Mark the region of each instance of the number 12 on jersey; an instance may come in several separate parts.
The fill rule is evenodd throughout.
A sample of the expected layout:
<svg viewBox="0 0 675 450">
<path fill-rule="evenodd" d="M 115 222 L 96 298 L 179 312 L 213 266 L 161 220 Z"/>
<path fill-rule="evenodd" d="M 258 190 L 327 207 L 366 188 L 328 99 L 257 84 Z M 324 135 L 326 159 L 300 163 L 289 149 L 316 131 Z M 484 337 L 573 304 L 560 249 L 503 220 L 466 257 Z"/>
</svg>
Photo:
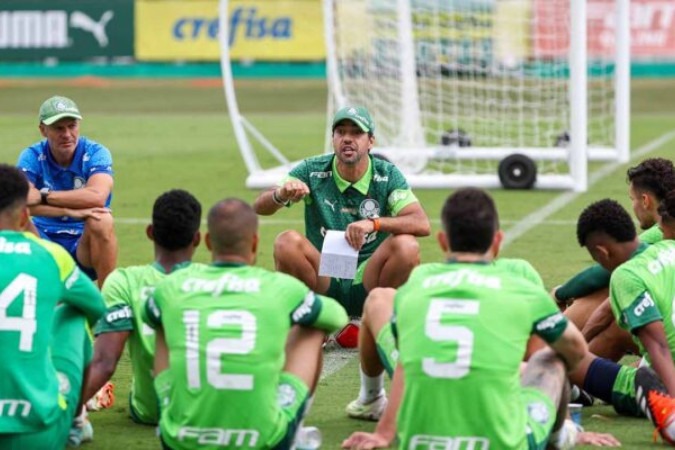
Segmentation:
<svg viewBox="0 0 675 450">
<path fill-rule="evenodd" d="M 438 378 L 462 378 L 469 373 L 474 344 L 474 332 L 466 326 L 442 324 L 443 317 L 455 315 L 478 315 L 480 302 L 475 300 L 453 299 L 440 299 L 436 298 L 431 301 L 426 317 L 425 326 L 425 335 L 433 341 L 441 342 L 446 341 L 454 341 L 458 344 L 455 361 L 449 362 L 440 362 L 434 358 L 426 357 L 422 359 L 422 371 L 431 377 Z"/>
<path fill-rule="evenodd" d="M 219 338 L 211 339 L 206 345 L 206 381 L 216 389 L 242 390 L 253 390 L 253 375 L 222 373 L 222 354 L 236 354 L 240 355 L 252 352 L 255 346 L 257 327 L 256 317 L 248 311 L 242 310 L 217 310 L 209 314 L 206 323 L 208 329 L 237 326 L 241 328 L 241 337 L 235 338 Z M 197 389 L 201 388 L 201 363 L 199 350 L 200 346 L 200 310 L 187 310 L 182 313 L 186 332 L 186 360 L 188 387 Z"/>
</svg>

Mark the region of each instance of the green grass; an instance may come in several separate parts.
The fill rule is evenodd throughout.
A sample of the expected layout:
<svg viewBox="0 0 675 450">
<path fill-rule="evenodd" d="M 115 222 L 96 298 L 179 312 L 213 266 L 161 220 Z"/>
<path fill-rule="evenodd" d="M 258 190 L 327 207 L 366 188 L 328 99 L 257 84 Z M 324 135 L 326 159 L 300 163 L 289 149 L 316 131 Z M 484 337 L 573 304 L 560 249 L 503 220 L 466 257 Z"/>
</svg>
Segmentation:
<svg viewBox="0 0 675 450">
<path fill-rule="evenodd" d="M 170 188 L 180 187 L 192 191 L 207 208 L 217 200 L 229 196 L 237 196 L 251 202 L 258 193 L 244 188 L 246 172 L 236 146 L 227 116 L 222 90 L 212 83 L 165 80 L 119 80 L 89 87 L 67 81 L 4 81 L 0 82 L 0 162 L 14 162 L 21 149 L 39 139 L 36 110 L 46 97 L 56 94 L 71 96 L 78 102 L 85 117 L 82 127 L 83 134 L 107 145 L 114 155 L 115 182 L 113 206 L 120 246 L 119 265 L 148 263 L 152 257 L 151 244 L 145 239 L 143 225 L 123 221 L 130 218 L 148 218 L 154 197 Z M 241 109 L 277 145 L 293 157 L 319 153 L 323 145 L 326 103 L 325 87 L 321 81 L 268 80 L 263 82 L 246 81 L 239 84 Z M 590 262 L 589 256 L 576 244 L 574 221 L 583 207 L 593 200 L 611 196 L 629 207 L 624 166 L 619 167 L 609 176 L 504 249 L 503 256 L 527 258 L 540 271 L 548 287 L 556 285 Z M 338 372 L 320 383 L 315 402 L 307 422 L 318 426 L 323 432 L 324 448 L 338 448 L 341 441 L 353 431 L 372 429 L 372 424 L 347 420 L 342 409 L 358 392 L 357 363 L 353 360 Z M 159 447 L 152 428 L 133 425 L 128 416 L 126 401 L 130 372 L 129 362 L 125 355 L 115 376 L 117 402 L 111 410 L 92 414 L 96 440 L 84 448 L 133 450 Z M 633 90 L 632 147 L 636 149 L 675 128 L 675 81 L 651 81 L 635 83 Z M 651 448 L 651 429 L 646 420 L 620 418 L 607 407 L 585 408 L 583 422 L 587 429 L 614 433 L 627 449 Z M 546 191 L 511 192 L 498 190 L 493 192 L 507 234 L 513 224 L 557 198 L 562 193 Z M 262 220 L 259 265 L 272 268 L 271 248 L 275 235 L 287 227 L 303 227 Z M 417 191 L 417 195 L 433 221 L 434 231 L 438 229 L 437 216 L 448 190 Z M 442 258 L 433 238 L 420 239 L 423 262 L 435 261 Z M 670 142 L 648 155 L 675 158 L 675 142 Z M 300 207 L 278 213 L 273 219 L 300 220 L 303 216 Z M 197 251 L 196 260 L 208 262 L 208 254 L 203 247 Z"/>
</svg>

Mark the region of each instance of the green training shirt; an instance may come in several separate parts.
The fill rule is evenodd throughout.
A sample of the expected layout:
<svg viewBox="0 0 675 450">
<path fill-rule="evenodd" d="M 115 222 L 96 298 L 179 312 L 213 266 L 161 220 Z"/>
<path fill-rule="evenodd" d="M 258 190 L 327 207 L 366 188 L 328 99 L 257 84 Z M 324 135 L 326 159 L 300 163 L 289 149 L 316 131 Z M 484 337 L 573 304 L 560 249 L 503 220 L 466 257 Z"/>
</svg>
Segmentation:
<svg viewBox="0 0 675 450">
<path fill-rule="evenodd" d="M 284 180 L 295 179 L 301 180 L 309 187 L 310 193 L 304 198 L 305 208 L 305 226 L 307 238 L 317 250 L 321 251 L 326 230 L 345 230 L 350 223 L 369 218 L 380 217 L 396 217 L 404 207 L 418 201 L 408 185 L 402 173 L 392 164 L 377 158 L 369 157 L 369 166 L 363 177 L 353 184 L 341 178 L 337 171 L 334 154 L 328 154 L 306 159 L 293 169 Z M 388 234 L 383 232 L 372 232 L 366 237 L 366 241 L 359 253 L 359 263 L 371 256 Z"/>
<path fill-rule="evenodd" d="M 450 262 L 419 265 L 412 273 L 408 281 L 397 291 L 392 328 L 398 341 L 399 359 L 405 374 L 404 395 L 398 417 L 399 448 L 427 448 L 442 444 L 445 449 L 451 441 L 454 448 L 527 449 L 526 428 L 526 412 L 521 398 L 520 367 L 529 337 L 536 333 L 548 342 L 555 342 L 567 327 L 567 321 L 545 290 L 500 264 Z"/>
<path fill-rule="evenodd" d="M 612 274 L 610 284 L 610 299 L 613 312 L 620 327 L 633 333 L 636 329 L 655 321 L 662 321 L 669 347 L 675 359 L 675 326 L 673 322 L 673 302 L 675 298 L 675 240 L 663 240 L 652 245 L 642 252 L 621 265 Z M 634 338 L 642 353 L 646 354 L 644 348 L 637 338 Z"/>
<path fill-rule="evenodd" d="M 53 323 L 56 305 L 61 302 L 81 310 L 92 324 L 106 310 L 98 289 L 77 267 L 75 262 L 61 246 L 38 238 L 32 234 L 0 230 L 0 331 L 0 433 L 20 433 L 40 431 L 60 417 L 66 408 L 65 400 L 59 393 L 59 380 L 50 356 Z M 59 346 L 68 346 L 69 342 L 58 342 Z"/>
<path fill-rule="evenodd" d="M 106 303 L 107 311 L 95 327 L 95 334 L 118 332 L 130 332 L 127 342 L 129 353 L 132 363 L 132 379 L 130 399 L 135 414 L 143 423 L 156 424 L 159 419 L 157 396 L 154 389 L 152 373 L 154 361 L 155 331 L 142 321 L 142 312 L 145 303 L 152 293 L 156 284 L 167 276 L 162 266 L 156 263 L 146 265 L 118 268 L 108 276 L 103 286 L 102 293 Z M 186 268 L 190 270 L 190 262 L 176 265 L 175 270 Z"/>
<path fill-rule="evenodd" d="M 163 328 L 169 352 L 170 367 L 157 376 L 166 384 L 157 388 L 162 406 L 160 424 L 161 436 L 171 448 L 192 449 L 253 447 L 268 448 L 280 441 L 287 431 L 287 422 L 277 400 L 277 391 L 284 361 L 286 339 L 292 324 L 311 326 L 331 332 L 345 325 L 348 319 L 345 310 L 332 299 L 315 295 L 301 282 L 290 276 L 251 266 L 228 264 L 216 264 L 193 271 L 178 271 L 156 286 L 153 296 L 146 304 L 146 319 L 151 326 Z"/>
</svg>

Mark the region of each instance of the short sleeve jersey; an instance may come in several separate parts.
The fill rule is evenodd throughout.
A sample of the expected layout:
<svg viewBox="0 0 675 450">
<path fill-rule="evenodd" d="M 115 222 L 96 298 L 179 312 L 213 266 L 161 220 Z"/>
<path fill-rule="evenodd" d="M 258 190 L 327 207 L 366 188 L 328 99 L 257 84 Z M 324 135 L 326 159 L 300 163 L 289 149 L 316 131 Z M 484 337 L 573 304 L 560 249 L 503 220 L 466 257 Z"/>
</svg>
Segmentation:
<svg viewBox="0 0 675 450">
<path fill-rule="evenodd" d="M 0 230 L 0 327 L 0 430 L 5 433 L 22 433 L 39 431 L 59 418 L 67 406 L 59 393 L 59 381 L 50 356 L 50 349 L 56 304 L 60 302 L 72 305 L 85 313 L 90 320 L 94 320 L 104 313 L 104 303 L 96 286 L 80 272 L 73 260 L 64 249 L 57 245 L 38 238 L 31 234 Z M 67 341 L 58 344 L 68 346 Z"/>
<path fill-rule="evenodd" d="M 350 223 L 368 218 L 381 217 L 394 217 L 406 206 L 417 201 L 401 172 L 392 164 L 377 158 L 369 157 L 370 163 L 365 175 L 357 182 L 351 183 L 341 178 L 337 171 L 333 153 L 306 159 L 290 171 L 288 178 L 297 178 L 309 186 L 310 193 L 305 199 L 305 227 L 307 237 L 314 247 L 321 251 L 326 230 L 345 230 Z M 383 232 L 373 232 L 366 237 L 366 241 L 359 254 L 359 262 L 370 257 L 388 234 Z"/>
<path fill-rule="evenodd" d="M 523 259 L 513 258 L 497 258 L 493 264 L 502 268 L 506 271 L 510 271 L 515 275 L 530 281 L 541 288 L 545 288 L 543 280 L 537 270 L 527 261 Z"/>
<path fill-rule="evenodd" d="M 234 430 L 238 433 L 229 437 L 216 448 L 239 448 L 243 447 L 270 448 L 284 436 L 287 424 L 277 399 L 277 390 L 284 361 L 284 350 L 288 333 L 292 324 L 313 325 L 328 302 L 338 303 L 329 298 L 317 296 L 301 282 L 287 275 L 249 266 L 228 264 L 202 266 L 196 271 L 178 271 L 157 285 L 152 297 L 147 303 L 145 313 L 149 325 L 163 327 L 171 364 L 160 376 L 166 376 L 170 384 L 168 406 L 162 407 L 160 425 L 162 437 L 170 448 L 193 449 L 202 448 L 209 430 Z M 245 442 L 236 442 L 241 435 Z"/>
<path fill-rule="evenodd" d="M 152 424 L 157 423 L 159 419 L 157 395 L 154 390 L 152 372 L 154 363 L 155 331 L 142 321 L 144 304 L 154 291 L 155 285 L 168 276 L 161 265 L 154 263 L 152 264 L 115 269 L 106 279 L 102 292 L 107 308 L 106 314 L 99 321 L 95 329 L 95 335 L 112 332 L 130 332 L 127 342 L 133 373 L 130 400 L 135 413 L 142 422 Z M 191 270 L 192 266 L 189 262 L 175 266 L 174 270 Z"/>
<path fill-rule="evenodd" d="M 639 234 L 639 240 L 644 243 L 649 244 L 653 244 L 662 240 L 663 240 L 663 233 L 658 224 L 653 225 L 653 226 Z"/>
<path fill-rule="evenodd" d="M 672 319 L 673 315 L 673 300 L 675 296 L 675 240 L 663 240 L 652 245 L 642 252 L 621 265 L 612 273 L 610 284 L 610 296 L 612 309 L 617 322 L 620 327 L 633 333 L 636 329 L 655 321 L 662 321 L 669 347 L 675 359 L 675 326 Z M 646 354 L 645 350 L 639 340 L 634 338 L 642 353 Z"/>
<path fill-rule="evenodd" d="M 526 431 L 526 411 L 522 408 L 519 369 L 528 339 L 534 333 L 549 342 L 557 341 L 567 325 L 567 321 L 544 289 L 499 264 L 465 263 L 450 262 L 419 265 L 396 294 L 392 327 L 398 342 L 399 356 L 405 375 L 405 391 L 398 417 L 400 448 L 413 448 L 424 442 L 461 442 L 461 448 L 527 449 Z"/>
<path fill-rule="evenodd" d="M 54 191 L 64 191 L 82 188 L 93 175 L 101 173 L 113 175 L 111 153 L 107 148 L 85 137 L 80 136 L 71 165 L 64 168 L 55 161 L 51 154 L 47 140 L 41 141 L 23 150 L 19 157 L 17 166 L 24 172 L 29 180 L 37 189 L 48 188 Z M 71 234 L 81 234 L 84 226 L 84 221 L 68 217 L 43 217 L 37 216 L 32 219 L 39 230 L 49 232 L 65 232 Z M 106 201 L 106 208 L 110 205 L 112 193 Z"/>
</svg>

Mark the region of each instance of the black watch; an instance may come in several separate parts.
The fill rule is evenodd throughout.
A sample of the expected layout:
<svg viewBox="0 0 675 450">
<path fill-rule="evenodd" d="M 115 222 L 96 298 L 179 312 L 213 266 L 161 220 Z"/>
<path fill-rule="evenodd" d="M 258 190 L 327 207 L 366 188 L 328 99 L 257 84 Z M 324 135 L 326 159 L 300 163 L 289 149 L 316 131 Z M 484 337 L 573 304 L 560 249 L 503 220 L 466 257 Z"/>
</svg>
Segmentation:
<svg viewBox="0 0 675 450">
<path fill-rule="evenodd" d="M 41 200 L 40 204 L 44 205 L 48 205 L 48 196 L 50 192 L 50 189 L 46 187 L 40 189 Z"/>
</svg>

